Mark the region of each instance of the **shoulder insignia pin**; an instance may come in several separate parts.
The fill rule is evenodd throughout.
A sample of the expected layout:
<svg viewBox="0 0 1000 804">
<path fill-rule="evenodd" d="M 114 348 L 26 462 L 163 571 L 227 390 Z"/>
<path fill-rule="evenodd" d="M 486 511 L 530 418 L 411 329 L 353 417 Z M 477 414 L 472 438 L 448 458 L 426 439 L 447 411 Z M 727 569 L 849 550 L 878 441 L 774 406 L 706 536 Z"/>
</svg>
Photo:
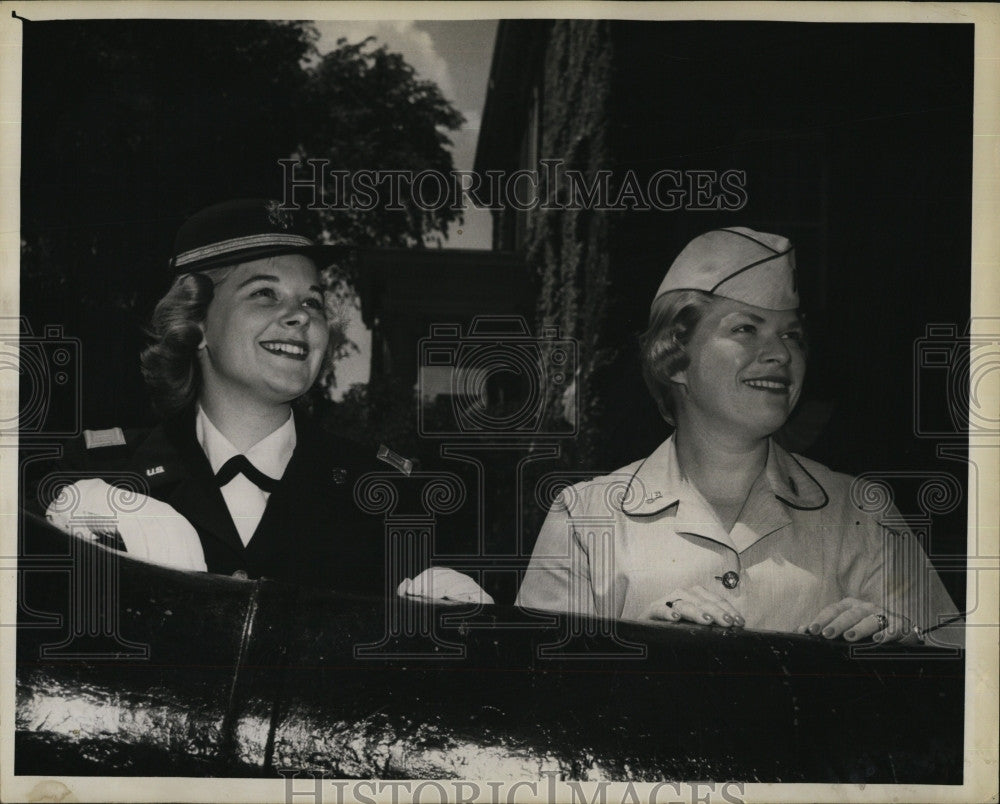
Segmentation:
<svg viewBox="0 0 1000 804">
<path fill-rule="evenodd" d="M 86 448 L 90 449 L 113 446 L 121 446 L 126 444 L 126 440 L 123 432 L 119 426 L 113 428 L 98 430 L 84 430 L 83 433 Z"/>
<path fill-rule="evenodd" d="M 382 461 L 392 466 L 408 477 L 412 472 L 414 468 L 414 461 L 406 458 L 396 453 L 383 444 L 379 446 L 377 453 L 377 458 Z"/>
</svg>

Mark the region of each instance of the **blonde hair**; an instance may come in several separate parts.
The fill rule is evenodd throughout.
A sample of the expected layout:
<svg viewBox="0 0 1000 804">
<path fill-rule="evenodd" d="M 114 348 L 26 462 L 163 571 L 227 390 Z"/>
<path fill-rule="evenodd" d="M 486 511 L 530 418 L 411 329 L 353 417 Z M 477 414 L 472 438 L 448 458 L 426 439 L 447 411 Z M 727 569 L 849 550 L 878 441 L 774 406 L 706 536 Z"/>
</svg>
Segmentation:
<svg viewBox="0 0 1000 804">
<path fill-rule="evenodd" d="M 208 307 L 214 296 L 214 287 L 226 277 L 232 268 L 228 267 L 200 272 L 194 272 L 178 276 L 171 287 L 155 306 L 147 333 L 153 342 L 141 352 L 140 362 L 142 375 L 151 393 L 154 408 L 162 417 L 179 413 L 194 403 L 201 389 L 201 371 L 196 357 L 203 335 L 201 326 L 206 318 Z"/>
<path fill-rule="evenodd" d="M 666 292 L 657 298 L 652 305 L 647 329 L 639 338 L 642 376 L 662 416 L 668 423 L 675 425 L 674 383 L 671 379 L 676 373 L 687 368 L 690 361 L 686 348 L 698 323 L 715 298 L 713 294 L 698 290 L 676 290 Z"/>
</svg>

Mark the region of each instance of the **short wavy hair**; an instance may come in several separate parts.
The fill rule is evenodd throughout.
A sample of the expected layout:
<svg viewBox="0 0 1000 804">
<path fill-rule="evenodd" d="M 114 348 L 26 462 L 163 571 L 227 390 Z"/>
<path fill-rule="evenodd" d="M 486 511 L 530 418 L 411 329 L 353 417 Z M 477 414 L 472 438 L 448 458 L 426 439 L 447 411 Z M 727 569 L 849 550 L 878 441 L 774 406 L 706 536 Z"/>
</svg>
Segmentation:
<svg viewBox="0 0 1000 804">
<path fill-rule="evenodd" d="M 209 271 L 188 273 L 177 277 L 171 287 L 155 306 L 147 333 L 152 340 L 151 344 L 143 350 L 140 360 L 142 375 L 150 391 L 154 408 L 161 416 L 175 415 L 194 404 L 201 390 L 202 380 L 196 353 L 203 337 L 202 325 L 206 319 L 208 307 L 214 296 L 214 286 L 230 272 L 229 267 Z"/>
<path fill-rule="evenodd" d="M 214 296 L 214 290 L 236 266 L 229 266 L 198 272 L 193 272 L 177 277 L 171 287 L 155 306 L 147 333 L 152 342 L 141 354 L 140 362 L 142 375 L 150 391 L 154 409 L 161 416 L 168 417 L 182 412 L 196 402 L 202 387 L 202 376 L 197 354 L 203 335 L 202 325 L 206 320 L 208 308 Z M 324 293 L 325 313 L 329 329 L 345 325 L 339 319 L 331 293 Z M 331 336 L 319 376 L 331 366 L 340 343 Z M 329 286 L 329 276 L 320 271 L 321 284 Z"/>
<path fill-rule="evenodd" d="M 655 300 L 651 308 L 648 327 L 639 339 L 642 376 L 663 418 L 672 425 L 676 425 L 676 410 L 674 398 L 675 384 L 671 379 L 676 373 L 687 368 L 690 362 L 686 347 L 705 312 L 716 298 L 713 294 L 698 290 L 676 290 L 664 293 Z"/>
</svg>

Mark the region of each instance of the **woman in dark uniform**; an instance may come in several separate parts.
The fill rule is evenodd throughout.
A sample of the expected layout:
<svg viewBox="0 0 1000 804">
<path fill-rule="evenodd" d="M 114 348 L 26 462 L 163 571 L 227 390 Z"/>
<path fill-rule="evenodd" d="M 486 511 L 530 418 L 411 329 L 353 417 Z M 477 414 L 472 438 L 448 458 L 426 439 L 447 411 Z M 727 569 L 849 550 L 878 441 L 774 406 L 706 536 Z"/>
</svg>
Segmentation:
<svg viewBox="0 0 1000 804">
<path fill-rule="evenodd" d="M 807 357 L 796 288 L 793 247 L 784 237 L 739 227 L 710 231 L 689 243 L 669 269 L 652 303 L 649 327 L 640 342 L 644 376 L 664 418 L 677 429 L 651 456 L 609 475 L 567 488 L 545 521 L 518 596 L 518 605 L 602 617 L 699 623 L 818 634 L 831 639 L 918 640 L 925 630 L 957 617 L 955 607 L 914 535 L 901 530 L 897 511 L 879 519 L 861 510 L 857 482 L 817 463 L 786 452 L 771 437 L 789 418 L 801 392 Z"/>
<path fill-rule="evenodd" d="M 388 469 L 371 451 L 326 433 L 292 410 L 292 403 L 312 388 L 328 355 L 329 333 L 324 292 L 318 268 L 330 250 L 295 232 L 277 202 L 242 200 L 215 205 L 192 216 L 179 231 L 171 264 L 178 276 L 154 311 L 151 330 L 153 342 L 142 356 L 142 371 L 164 422 L 149 431 L 87 431 L 82 442 L 70 446 L 57 476 L 64 481 L 76 479 L 54 500 L 43 499 L 50 520 L 69 530 L 88 515 L 113 516 L 117 528 L 100 530 L 101 537 L 138 558 L 176 567 L 254 578 L 264 577 L 376 593 L 385 590 L 382 522 L 358 509 L 351 494 L 356 480 L 365 472 Z"/>
</svg>

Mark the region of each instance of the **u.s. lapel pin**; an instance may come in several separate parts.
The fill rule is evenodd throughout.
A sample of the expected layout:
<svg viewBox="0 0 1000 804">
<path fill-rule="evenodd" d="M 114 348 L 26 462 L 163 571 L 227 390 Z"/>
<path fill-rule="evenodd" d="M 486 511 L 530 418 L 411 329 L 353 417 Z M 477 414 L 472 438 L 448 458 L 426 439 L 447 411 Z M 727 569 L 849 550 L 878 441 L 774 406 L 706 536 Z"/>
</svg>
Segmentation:
<svg viewBox="0 0 1000 804">
<path fill-rule="evenodd" d="M 647 497 L 645 501 L 648 504 L 650 504 L 661 498 L 663 496 L 661 491 L 656 491 L 655 493 Z"/>
</svg>

